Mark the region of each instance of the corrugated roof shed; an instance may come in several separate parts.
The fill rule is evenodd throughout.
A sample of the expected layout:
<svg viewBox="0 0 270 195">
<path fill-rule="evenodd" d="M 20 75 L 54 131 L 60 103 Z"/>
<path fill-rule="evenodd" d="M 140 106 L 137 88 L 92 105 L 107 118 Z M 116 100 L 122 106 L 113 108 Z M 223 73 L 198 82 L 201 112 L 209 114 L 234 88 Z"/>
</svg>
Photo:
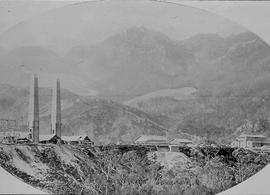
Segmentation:
<svg viewBox="0 0 270 195">
<path fill-rule="evenodd" d="M 259 134 L 242 134 L 238 137 L 253 137 L 262 138 L 266 138 L 266 136 Z"/>
<path fill-rule="evenodd" d="M 86 139 L 86 138 L 91 139 L 86 135 L 75 135 L 73 136 L 61 136 L 61 139 L 64 141 L 82 141 Z"/>
<path fill-rule="evenodd" d="M 55 137 L 57 135 L 53 134 L 50 134 L 46 135 L 40 135 L 39 138 L 40 141 L 48 141 Z"/>
<path fill-rule="evenodd" d="M 167 142 L 167 138 L 165 136 L 151 135 L 143 135 L 139 136 L 138 138 L 136 138 L 134 142 L 136 143 L 140 142 L 144 142 L 155 141 Z"/>
</svg>

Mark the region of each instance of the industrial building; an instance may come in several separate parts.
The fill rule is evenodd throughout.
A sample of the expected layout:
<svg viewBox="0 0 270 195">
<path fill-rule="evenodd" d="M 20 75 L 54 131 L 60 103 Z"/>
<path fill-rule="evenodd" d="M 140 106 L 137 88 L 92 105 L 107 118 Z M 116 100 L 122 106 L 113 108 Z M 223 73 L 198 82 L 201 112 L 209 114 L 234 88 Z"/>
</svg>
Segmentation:
<svg viewBox="0 0 270 195">
<path fill-rule="evenodd" d="M 192 141 L 187 139 L 183 139 L 177 138 L 169 139 L 165 136 L 151 135 L 141 135 L 134 140 L 134 143 L 137 145 L 149 145 L 156 146 L 158 151 L 163 152 L 178 152 L 180 146 L 185 146 L 193 143 L 192 142 Z"/>
<path fill-rule="evenodd" d="M 248 134 L 242 134 L 236 138 L 231 144 L 232 147 L 250 148 L 259 148 L 265 146 L 270 146 L 270 139 L 263 135 L 257 134 L 258 135 Z"/>
<path fill-rule="evenodd" d="M 51 133 L 47 135 L 40 135 L 39 102 L 39 96 L 38 79 L 37 75 L 34 75 L 30 86 L 29 107 L 28 116 L 27 131 L 19 131 L 17 121 L 15 120 L 0 119 L 0 128 L 5 129 L 5 133 L 0 134 L 0 141 L 3 143 L 26 143 L 30 142 L 35 143 L 41 143 L 45 144 L 50 143 L 58 144 L 59 143 L 80 144 L 84 144 L 93 145 L 93 141 L 86 135 L 68 136 L 61 136 L 62 125 L 61 120 L 61 101 L 60 80 L 58 79 L 53 87 L 52 94 L 51 126 Z"/>
<path fill-rule="evenodd" d="M 40 141 L 39 126 L 39 106 L 38 85 L 38 77 L 34 74 L 33 82 L 31 86 L 30 87 L 29 108 L 28 126 L 29 132 L 29 137 L 28 137 L 31 141 L 35 143 L 39 143 Z M 57 139 L 57 138 L 53 136 L 56 135 L 59 139 L 61 136 L 61 107 L 60 86 L 60 82 L 58 79 L 53 89 L 52 98 L 52 102 L 51 123 L 51 134 L 49 135 L 42 135 L 42 143 L 47 143 L 52 141 L 49 140 L 53 140 Z"/>
<path fill-rule="evenodd" d="M 139 135 L 134 141 L 135 144 L 148 145 L 174 145 L 181 146 L 189 144 L 192 144 L 192 141 L 187 139 L 177 138 L 169 139 L 165 136 L 151 135 Z"/>
<path fill-rule="evenodd" d="M 141 135 L 135 139 L 134 142 L 135 144 L 146 145 L 168 145 L 168 141 L 166 137 L 165 136 L 151 135 Z"/>
</svg>

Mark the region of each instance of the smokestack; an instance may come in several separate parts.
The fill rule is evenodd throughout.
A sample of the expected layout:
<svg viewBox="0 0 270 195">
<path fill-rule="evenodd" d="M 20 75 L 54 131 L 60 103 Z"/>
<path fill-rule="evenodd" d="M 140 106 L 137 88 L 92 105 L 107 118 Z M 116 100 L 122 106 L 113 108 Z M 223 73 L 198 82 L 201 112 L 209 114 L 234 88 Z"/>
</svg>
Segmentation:
<svg viewBox="0 0 270 195">
<path fill-rule="evenodd" d="M 39 141 L 39 106 L 38 87 L 38 79 L 37 75 L 34 75 L 32 81 L 30 88 L 29 107 L 28 120 L 29 138 L 31 140 L 35 143 L 38 143 Z"/>
<path fill-rule="evenodd" d="M 58 136 L 59 137 L 61 137 L 61 105 L 60 88 L 60 82 L 58 78 L 56 84 L 53 88 L 52 99 L 52 103 L 51 120 L 51 133 Z"/>
</svg>

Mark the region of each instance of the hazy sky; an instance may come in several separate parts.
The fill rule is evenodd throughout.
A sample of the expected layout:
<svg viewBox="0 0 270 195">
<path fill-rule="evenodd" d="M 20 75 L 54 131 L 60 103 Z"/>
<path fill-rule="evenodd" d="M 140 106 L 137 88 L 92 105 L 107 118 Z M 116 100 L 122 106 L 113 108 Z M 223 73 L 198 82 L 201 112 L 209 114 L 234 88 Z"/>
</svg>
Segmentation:
<svg viewBox="0 0 270 195">
<path fill-rule="evenodd" d="M 59 4 L 53 4 L 49 2 L 48 6 L 57 6 L 57 8 L 44 10 L 42 6 L 42 14 L 37 14 L 37 10 L 40 6 L 36 1 L 30 10 L 31 5 L 25 6 L 24 4 L 24 9 L 28 8 L 27 13 L 33 10 L 31 18 L 27 17 L 24 21 L 2 32 L 0 36 L 0 46 L 9 49 L 30 45 L 38 45 L 42 47 L 48 48 L 62 55 L 72 47 L 79 45 L 88 45 L 95 44 L 113 35 L 135 26 L 139 27 L 143 26 L 153 30 L 159 31 L 167 35 L 172 39 L 177 40 L 182 40 L 200 33 L 216 33 L 222 36 L 226 36 L 239 33 L 245 31 L 245 29 L 234 23 L 216 15 L 208 12 L 181 5 L 175 5 L 171 3 L 156 2 L 145 0 L 106 0 L 108 1 L 91 2 L 87 2 L 70 5 L 59 8 Z M 16 12 L 15 5 L 14 12 L 11 8 L 4 10 L 7 14 L 0 18 L 12 18 L 14 22 L 16 20 L 9 15 L 9 13 L 15 12 L 16 18 L 20 15 L 24 16 L 25 12 L 21 11 Z"/>
<path fill-rule="evenodd" d="M 45 12 L 55 8 L 64 6 L 68 4 L 75 3 L 71 1 L 44 1 L 22 0 L 1 0 L 0 3 L 0 34 L 8 30 L 8 29 L 21 22 L 32 18 L 37 16 Z"/>
<path fill-rule="evenodd" d="M 270 1 L 254 1 L 256 2 L 248 1 L 206 1 L 189 1 L 171 0 L 167 0 L 169 1 L 192 6 L 200 8 L 226 17 L 244 26 L 254 32 L 261 37 L 270 44 Z M 6 0 L 2 0 L 0 3 L 0 34 L 6 31 L 10 28 L 19 23 L 37 16 L 50 10 L 67 5 L 79 2 L 80 1 L 60 1 L 52 0 L 54 1 L 34 0 L 33 1 L 27 0 L 16 0 L 10 1 Z"/>
<path fill-rule="evenodd" d="M 256 34 L 266 41 L 270 45 L 270 1 L 188 1 L 170 0 L 170 1 L 186 5 L 195 7 L 200 8 L 227 18 L 243 26 Z"/>
</svg>

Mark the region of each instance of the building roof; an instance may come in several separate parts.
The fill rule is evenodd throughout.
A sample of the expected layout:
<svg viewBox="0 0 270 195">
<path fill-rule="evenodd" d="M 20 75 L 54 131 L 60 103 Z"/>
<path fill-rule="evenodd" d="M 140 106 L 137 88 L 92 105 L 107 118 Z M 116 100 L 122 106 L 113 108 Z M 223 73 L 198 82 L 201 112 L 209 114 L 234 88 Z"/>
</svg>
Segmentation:
<svg viewBox="0 0 270 195">
<path fill-rule="evenodd" d="M 47 135 L 39 135 L 39 140 L 42 141 L 46 141 L 50 140 L 56 136 L 57 137 L 55 134 L 49 134 Z"/>
<path fill-rule="evenodd" d="M 266 138 L 266 136 L 259 134 L 242 134 L 238 137 L 253 137 L 262 138 Z"/>
<path fill-rule="evenodd" d="M 270 140 L 264 140 L 260 141 L 251 141 L 254 143 L 260 143 L 265 144 L 266 143 L 270 143 Z"/>
<path fill-rule="evenodd" d="M 150 142 L 148 141 L 152 142 L 150 141 L 166 142 L 168 141 L 166 137 L 165 136 L 149 135 L 142 135 L 138 137 L 137 137 L 134 142 L 136 143 L 137 142 Z"/>
<path fill-rule="evenodd" d="M 75 135 L 73 136 L 61 136 L 61 139 L 64 141 L 82 141 L 86 139 L 86 138 L 91 139 L 86 135 Z"/>
<path fill-rule="evenodd" d="M 170 140 L 170 144 L 177 144 L 188 143 L 192 143 L 192 141 L 187 139 L 174 138 Z"/>
</svg>

